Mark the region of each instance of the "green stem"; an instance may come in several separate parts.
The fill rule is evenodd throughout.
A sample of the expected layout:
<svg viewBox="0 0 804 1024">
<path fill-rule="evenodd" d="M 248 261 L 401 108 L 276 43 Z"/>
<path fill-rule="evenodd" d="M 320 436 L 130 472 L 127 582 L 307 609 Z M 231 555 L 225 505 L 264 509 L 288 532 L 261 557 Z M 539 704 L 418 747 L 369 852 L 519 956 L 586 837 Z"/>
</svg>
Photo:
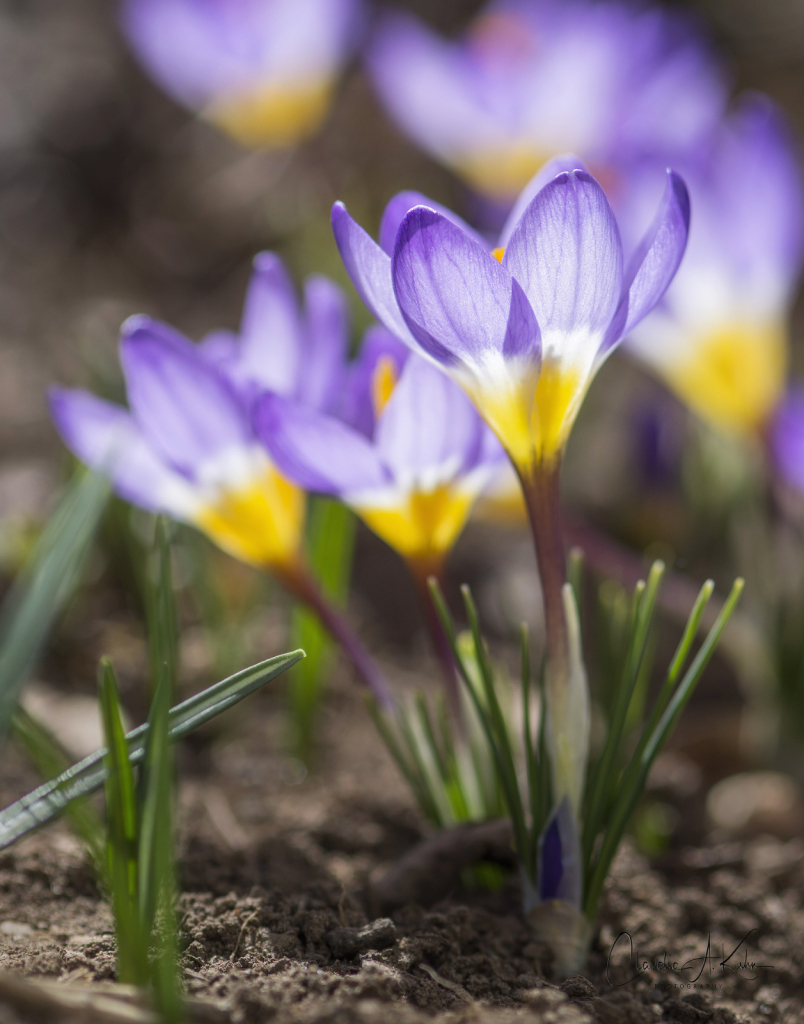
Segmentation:
<svg viewBox="0 0 804 1024">
<path fill-rule="evenodd" d="M 535 547 L 543 594 L 548 660 L 554 680 L 566 678 L 569 666 L 567 626 L 563 607 L 562 588 L 566 580 L 566 570 L 560 516 L 559 484 L 560 476 L 560 458 L 537 463 L 525 470 L 517 468 L 523 491 Z"/>
<path fill-rule="evenodd" d="M 380 670 L 341 612 L 326 598 L 317 582 L 307 567 L 300 561 L 295 563 L 272 567 L 271 571 L 278 577 L 289 592 L 312 608 L 324 626 L 343 649 L 352 662 L 360 678 L 368 687 L 382 708 L 389 709 L 394 703 L 392 694 Z"/>
</svg>

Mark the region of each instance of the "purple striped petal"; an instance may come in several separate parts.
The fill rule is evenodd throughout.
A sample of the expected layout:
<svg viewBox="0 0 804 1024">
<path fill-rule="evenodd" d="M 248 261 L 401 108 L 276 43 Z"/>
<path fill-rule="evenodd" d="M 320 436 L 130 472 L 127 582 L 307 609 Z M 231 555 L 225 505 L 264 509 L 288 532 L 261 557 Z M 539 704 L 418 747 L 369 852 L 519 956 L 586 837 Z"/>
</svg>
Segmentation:
<svg viewBox="0 0 804 1024">
<path fill-rule="evenodd" d="M 236 372 L 240 384 L 255 384 L 262 388 L 282 394 L 294 394 L 299 380 L 303 331 L 295 290 L 282 261 L 274 253 L 264 252 L 255 257 L 253 274 L 248 289 L 240 328 L 241 348 Z"/>
<path fill-rule="evenodd" d="M 254 412 L 254 422 L 256 433 L 271 455 L 281 472 L 307 490 L 340 495 L 387 486 L 389 478 L 370 442 L 361 434 L 337 420 L 291 399 L 266 393 L 257 402 Z"/>
<path fill-rule="evenodd" d="M 397 480 L 404 484 L 415 479 L 427 490 L 439 482 L 452 478 L 477 463 L 479 450 L 483 439 L 484 425 L 474 406 L 461 387 L 436 367 L 420 357 L 412 355 L 407 362 L 401 377 L 387 406 L 378 420 L 375 439 L 379 455 Z"/>
<path fill-rule="evenodd" d="M 517 199 L 507 219 L 500 235 L 499 246 L 505 248 L 508 244 L 515 228 L 530 203 L 539 192 L 560 173 L 575 170 L 587 171 L 584 163 L 577 157 L 572 154 L 566 154 L 552 159 L 542 167 L 525 187 Z"/>
<path fill-rule="evenodd" d="M 393 283 L 398 302 L 409 328 L 421 346 L 432 358 L 446 366 L 461 364 L 477 370 L 492 355 L 537 361 L 539 357 L 539 327 L 522 289 L 505 268 L 480 245 L 440 214 L 419 206 L 408 213 L 399 231 L 393 262 Z"/>
<path fill-rule="evenodd" d="M 393 256 L 397 234 L 405 215 L 416 206 L 425 206 L 440 213 L 470 236 L 480 245 L 487 249 L 487 242 L 468 223 L 448 208 L 417 191 L 404 191 L 394 196 L 386 206 L 380 225 L 379 236 L 379 244 L 386 254 Z"/>
<path fill-rule="evenodd" d="M 121 340 L 121 355 L 130 407 L 143 434 L 157 452 L 182 473 L 192 477 L 201 465 L 224 451 L 251 444 L 252 436 L 240 403 L 228 382 L 184 339 L 146 317 L 133 317 L 124 324 Z"/>
<path fill-rule="evenodd" d="M 305 341 L 296 393 L 300 400 L 322 411 L 332 411 L 340 397 L 344 383 L 348 350 L 349 318 L 347 302 L 343 291 L 326 277 L 317 275 L 309 277 L 305 285 Z"/>
<path fill-rule="evenodd" d="M 91 468 L 108 474 L 116 491 L 127 501 L 153 512 L 165 512 L 177 518 L 189 518 L 197 503 L 187 480 L 170 469 L 147 442 L 135 420 L 125 408 L 105 401 L 86 391 L 53 387 L 48 394 L 52 418 L 64 442 L 76 457 Z"/>
<path fill-rule="evenodd" d="M 398 379 L 407 360 L 411 354 L 411 350 L 383 327 L 373 326 L 367 329 L 358 356 L 348 369 L 341 403 L 337 410 L 337 417 L 370 439 L 374 434 L 376 414 L 372 389 L 375 375 L 379 361 L 384 357 L 391 361 Z"/>
<path fill-rule="evenodd" d="M 376 318 L 390 331 L 414 349 L 418 347 L 399 309 L 394 292 L 391 270 L 391 259 L 349 215 L 343 203 L 336 202 L 332 210 L 332 226 L 338 248 L 347 272 L 363 302 Z"/>
<path fill-rule="evenodd" d="M 622 283 L 622 247 L 614 214 L 600 185 L 585 171 L 570 171 L 559 174 L 535 196 L 514 229 L 502 262 L 523 288 L 533 308 L 544 338 L 554 334 L 564 336 L 580 333 L 601 338 L 611 322 L 620 299 Z"/>
<path fill-rule="evenodd" d="M 668 169 L 664 196 L 653 223 L 632 257 L 625 278 L 625 293 L 606 337 L 601 353 L 605 353 L 644 318 L 660 301 L 675 275 L 685 251 L 689 232 L 690 214 L 690 200 L 683 178 Z"/>
</svg>

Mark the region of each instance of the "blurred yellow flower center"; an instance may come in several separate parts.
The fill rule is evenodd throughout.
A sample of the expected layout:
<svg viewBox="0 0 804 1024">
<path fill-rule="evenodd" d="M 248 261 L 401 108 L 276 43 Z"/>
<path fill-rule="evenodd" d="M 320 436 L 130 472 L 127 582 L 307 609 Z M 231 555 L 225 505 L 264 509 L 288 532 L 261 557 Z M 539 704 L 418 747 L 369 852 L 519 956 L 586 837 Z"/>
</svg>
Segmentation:
<svg viewBox="0 0 804 1024">
<path fill-rule="evenodd" d="M 390 399 L 398 380 L 397 368 L 392 358 L 387 355 L 382 355 L 378 360 L 372 375 L 370 392 L 375 418 L 379 417 Z"/>
<path fill-rule="evenodd" d="M 196 525 L 224 550 L 241 560 L 261 567 L 287 564 L 295 560 L 301 544 L 305 510 L 305 496 L 302 490 L 279 474 L 274 468 L 268 468 L 262 477 L 244 489 L 225 491 L 218 502 L 203 509 L 196 517 Z"/>
<path fill-rule="evenodd" d="M 333 85 L 331 78 L 311 82 L 299 83 L 282 87 L 273 86 L 238 95 L 223 97 L 212 103 L 204 112 L 205 117 L 245 146 L 255 148 L 263 146 L 290 146 L 309 136 L 318 129 L 329 107 Z"/>
<path fill-rule="evenodd" d="M 481 152 L 459 155 L 452 162 L 455 170 L 473 189 L 496 200 L 513 201 L 545 162 L 547 158 L 543 152 L 536 151 L 526 144 L 512 143 L 504 148 L 493 152 Z"/>
<path fill-rule="evenodd" d="M 491 252 L 492 256 L 501 263 L 505 252 L 505 247 L 496 247 Z"/>
<path fill-rule="evenodd" d="M 404 557 L 424 560 L 436 558 L 445 554 L 451 549 L 464 526 L 472 505 L 473 497 L 450 484 L 442 484 L 430 491 L 414 491 L 407 495 L 403 503 L 395 508 L 358 508 L 359 515 L 369 527 Z"/>
<path fill-rule="evenodd" d="M 719 330 L 695 345 L 689 357 L 666 369 L 668 380 L 686 403 L 703 418 L 722 430 L 730 432 L 747 433 L 761 428 L 774 408 L 784 388 L 787 365 L 787 336 L 783 324 L 776 323 L 761 327 L 737 325 Z"/>
</svg>

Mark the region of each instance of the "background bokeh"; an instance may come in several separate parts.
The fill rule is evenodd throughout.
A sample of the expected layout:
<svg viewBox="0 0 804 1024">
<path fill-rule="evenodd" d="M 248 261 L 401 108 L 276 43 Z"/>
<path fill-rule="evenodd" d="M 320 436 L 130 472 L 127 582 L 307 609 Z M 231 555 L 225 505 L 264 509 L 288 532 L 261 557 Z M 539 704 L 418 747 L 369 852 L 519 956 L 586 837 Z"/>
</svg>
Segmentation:
<svg viewBox="0 0 804 1024">
<path fill-rule="evenodd" d="M 116 6 L 108 0 L 73 0 L 67 5 L 41 0 L 5 0 L 0 9 L 0 551 L 10 571 L 19 555 L 20 532 L 47 512 L 69 461 L 48 419 L 44 392 L 51 381 L 85 385 L 113 397 L 122 395 L 116 345 L 119 325 L 130 313 L 150 312 L 196 338 L 216 326 L 235 327 L 254 253 L 274 248 L 286 259 L 298 283 L 308 272 L 326 272 L 350 290 L 356 340 L 369 319 L 342 270 L 328 222 L 331 203 L 342 198 L 358 221 L 374 231 L 387 198 L 402 188 L 416 188 L 456 209 L 468 211 L 469 196 L 459 182 L 405 139 L 382 111 L 357 61 L 352 61 L 321 133 L 292 152 L 248 152 L 168 99 L 149 81 L 129 54 L 116 24 Z M 658 536 L 699 576 L 718 567 L 703 563 L 713 551 L 705 534 L 685 550 L 691 530 L 684 501 L 652 484 L 646 499 L 642 466 L 674 458 L 673 415 L 683 430 L 684 414 L 662 387 L 618 353 L 594 385 L 570 446 L 565 486 L 568 502 L 638 548 Z M 795 0 L 702 0 L 689 4 L 704 21 L 733 72 L 735 88 L 760 88 L 774 97 L 804 135 L 804 6 Z M 381 542 L 361 531 L 355 581 L 369 635 L 406 652 L 421 627 L 402 565 Z M 484 580 L 489 627 L 501 602 L 529 601 L 532 563 L 527 537 L 482 526 L 472 527 L 454 555 L 454 577 Z M 482 5 L 471 0 L 401 3 L 443 32 L 458 32 Z M 233 580 L 221 584 L 242 601 L 256 584 L 252 572 L 219 556 Z M 801 307 L 793 320 L 793 370 L 804 371 Z M 667 405 L 661 438 L 640 427 L 642 417 Z M 696 550 L 704 558 L 697 574 Z"/>
</svg>

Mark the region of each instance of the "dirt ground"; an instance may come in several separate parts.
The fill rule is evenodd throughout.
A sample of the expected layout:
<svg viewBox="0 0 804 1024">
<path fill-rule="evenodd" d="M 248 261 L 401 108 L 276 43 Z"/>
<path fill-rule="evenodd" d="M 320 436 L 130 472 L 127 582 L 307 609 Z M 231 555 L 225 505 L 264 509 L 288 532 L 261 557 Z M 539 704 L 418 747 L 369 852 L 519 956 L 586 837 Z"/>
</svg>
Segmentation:
<svg viewBox="0 0 804 1024">
<path fill-rule="evenodd" d="M 325 709 L 320 764 L 309 776 L 298 761 L 279 755 L 281 694 L 264 692 L 231 713 L 217 731 L 197 738 L 181 752 L 181 939 L 186 990 L 195 1000 L 192 1019 L 226 1022 L 297 1022 L 305 1024 L 413 1024 L 418 1021 L 577 1024 L 590 1020 L 603 1024 L 793 1022 L 804 1020 L 804 906 L 804 841 L 764 834 L 742 841 L 711 833 L 697 846 L 671 846 L 651 868 L 629 842 L 620 852 L 602 905 L 593 949 L 585 975 L 556 985 L 545 950 L 532 942 L 519 913 L 519 881 L 512 873 L 497 892 L 457 887 L 431 906 L 405 905 L 387 916 L 373 905 L 372 886 L 392 863 L 422 840 L 428 831 L 377 740 L 352 683 L 340 674 Z M 2 971 L 22 973 L 49 992 L 74 992 L 78 984 L 108 982 L 115 973 L 111 914 L 78 845 L 61 822 L 0 855 L 0 1022 L 146 1020 L 58 1010 L 58 1001 L 39 1005 Z M 0 766 L 0 792 L 4 804 L 37 782 L 13 745 Z M 680 785 L 681 804 L 694 819 L 699 797 Z"/>
</svg>

